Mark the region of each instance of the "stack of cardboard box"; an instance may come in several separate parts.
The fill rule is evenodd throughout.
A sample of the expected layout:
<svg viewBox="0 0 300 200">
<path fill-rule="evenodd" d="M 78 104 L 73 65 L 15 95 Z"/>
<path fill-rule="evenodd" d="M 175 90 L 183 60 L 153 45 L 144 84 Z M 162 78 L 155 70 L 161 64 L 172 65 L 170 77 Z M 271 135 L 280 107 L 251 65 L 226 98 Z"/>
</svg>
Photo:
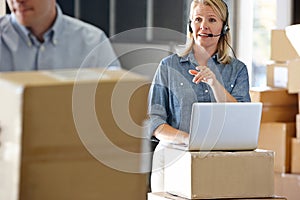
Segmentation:
<svg viewBox="0 0 300 200">
<path fill-rule="evenodd" d="M 296 50 L 286 35 L 286 30 L 272 30 L 271 35 L 271 57 L 272 63 L 267 66 L 267 85 L 271 87 L 275 87 L 286 88 L 289 93 L 298 93 L 300 90 L 300 80 L 298 76 L 300 73 L 300 58 Z"/>
<path fill-rule="evenodd" d="M 148 200 L 178 199 L 286 199 L 282 197 L 275 197 L 274 192 L 274 175 L 273 171 L 274 163 L 274 156 L 273 151 L 260 150 L 248 151 L 188 151 L 167 147 L 165 151 L 165 191 L 160 193 L 148 193 Z"/>
<path fill-rule="evenodd" d="M 273 63 L 267 66 L 267 84 L 268 88 L 252 88 L 250 94 L 251 92 L 252 101 L 258 101 L 263 103 L 263 110 L 259 141 L 259 148 L 273 150 L 275 153 L 275 161 L 274 165 L 275 177 L 275 194 L 286 196 L 290 200 L 298 200 L 300 195 L 299 175 L 296 174 L 300 172 L 299 167 L 300 163 L 299 152 L 299 133 L 296 133 L 299 126 L 299 103 L 300 81 L 299 77 L 300 71 L 300 58 L 296 50 L 286 34 L 286 30 L 272 30 L 271 35 L 271 59 Z"/>
<path fill-rule="evenodd" d="M 300 174 L 300 105 L 299 108 L 299 114 L 297 114 L 296 121 L 296 137 L 294 138 L 292 138 L 292 146 L 291 154 L 292 152 L 291 163 L 291 173 L 298 174 Z M 298 98 L 300 104 L 300 94 L 299 92 Z"/>
<path fill-rule="evenodd" d="M 14 72 L 0 73 L 0 125 L 1 129 L 0 138 L 0 199 L 15 200 L 50 200 L 83 199 L 96 200 L 103 199 L 142 200 L 147 198 L 148 184 L 147 186 L 148 177 L 147 173 L 150 163 L 141 155 L 144 144 L 142 133 L 142 123 L 146 117 L 149 82 L 145 77 L 122 70 L 86 69 L 84 70 L 67 70 L 28 72 Z"/>
</svg>

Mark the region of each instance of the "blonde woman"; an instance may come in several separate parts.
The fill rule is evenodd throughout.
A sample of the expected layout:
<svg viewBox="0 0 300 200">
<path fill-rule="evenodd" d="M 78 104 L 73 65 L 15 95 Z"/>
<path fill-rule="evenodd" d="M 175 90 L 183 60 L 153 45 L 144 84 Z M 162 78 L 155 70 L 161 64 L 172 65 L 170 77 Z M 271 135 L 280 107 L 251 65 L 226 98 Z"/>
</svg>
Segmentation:
<svg viewBox="0 0 300 200">
<path fill-rule="evenodd" d="M 195 0 L 191 3 L 187 37 L 187 41 L 184 49 L 179 53 L 171 55 L 163 59 L 159 65 L 155 75 L 149 95 L 149 105 L 150 131 L 152 135 L 160 141 L 154 152 L 152 165 L 151 186 L 152 192 L 164 191 L 164 182 L 163 178 L 164 170 L 163 147 L 162 143 L 166 142 L 175 143 L 187 143 L 192 105 L 195 102 L 250 102 L 248 72 L 245 64 L 234 57 L 230 57 L 230 30 L 228 22 L 228 9 L 226 3 L 222 0 Z"/>
</svg>

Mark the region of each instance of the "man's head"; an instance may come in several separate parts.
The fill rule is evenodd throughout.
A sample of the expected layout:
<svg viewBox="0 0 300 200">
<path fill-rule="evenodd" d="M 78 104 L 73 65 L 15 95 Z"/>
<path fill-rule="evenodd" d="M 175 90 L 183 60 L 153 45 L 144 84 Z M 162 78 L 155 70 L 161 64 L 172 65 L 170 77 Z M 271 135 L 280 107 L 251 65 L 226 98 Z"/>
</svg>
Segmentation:
<svg viewBox="0 0 300 200">
<path fill-rule="evenodd" d="M 7 2 L 12 13 L 14 13 L 19 23 L 27 27 L 27 28 L 35 30 L 36 29 L 41 30 L 48 29 L 53 23 L 55 19 L 56 15 L 56 0 L 7 0 Z"/>
</svg>

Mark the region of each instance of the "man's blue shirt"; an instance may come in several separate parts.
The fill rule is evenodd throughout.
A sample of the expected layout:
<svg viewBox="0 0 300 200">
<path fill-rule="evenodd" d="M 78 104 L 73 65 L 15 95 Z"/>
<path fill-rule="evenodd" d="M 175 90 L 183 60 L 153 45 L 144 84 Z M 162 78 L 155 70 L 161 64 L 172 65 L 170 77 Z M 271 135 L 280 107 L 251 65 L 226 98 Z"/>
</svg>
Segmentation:
<svg viewBox="0 0 300 200">
<path fill-rule="evenodd" d="M 120 64 L 107 37 L 102 30 L 91 25 L 74 18 L 64 15 L 58 5 L 57 7 L 57 16 L 53 25 L 44 35 L 44 42 L 42 43 L 37 40 L 27 28 L 18 23 L 14 14 L 4 16 L 0 18 L 0 71 L 17 71 L 40 70 L 58 69 L 63 68 L 96 67 L 119 66 Z"/>
</svg>

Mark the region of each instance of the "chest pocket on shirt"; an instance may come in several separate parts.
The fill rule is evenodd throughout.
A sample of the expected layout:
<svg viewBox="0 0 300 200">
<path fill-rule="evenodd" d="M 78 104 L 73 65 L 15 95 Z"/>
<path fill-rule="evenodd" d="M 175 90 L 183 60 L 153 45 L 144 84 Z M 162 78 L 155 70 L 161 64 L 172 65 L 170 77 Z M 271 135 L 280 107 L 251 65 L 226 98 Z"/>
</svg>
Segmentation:
<svg viewBox="0 0 300 200">
<path fill-rule="evenodd" d="M 197 101 L 197 95 L 189 83 L 183 83 L 181 82 L 176 84 L 172 92 L 173 92 L 173 94 L 177 100 L 177 105 L 175 105 L 176 109 L 186 110 L 186 108 L 191 106 L 193 102 Z"/>
</svg>

